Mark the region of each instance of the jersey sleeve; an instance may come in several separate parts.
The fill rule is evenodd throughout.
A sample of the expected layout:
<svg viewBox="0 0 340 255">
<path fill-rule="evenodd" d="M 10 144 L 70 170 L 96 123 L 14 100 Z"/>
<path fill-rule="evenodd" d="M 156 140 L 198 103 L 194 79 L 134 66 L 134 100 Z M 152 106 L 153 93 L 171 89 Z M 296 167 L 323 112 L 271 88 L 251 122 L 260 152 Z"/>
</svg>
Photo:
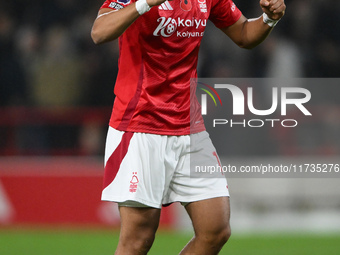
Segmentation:
<svg viewBox="0 0 340 255">
<path fill-rule="evenodd" d="M 114 10 L 118 10 L 122 9 L 127 6 L 133 2 L 133 0 L 106 0 L 103 5 L 102 5 L 100 9 L 105 8 L 109 8 Z"/>
<path fill-rule="evenodd" d="M 221 28 L 227 27 L 234 24 L 241 17 L 242 13 L 237 7 L 231 0 L 212 0 L 212 7 L 209 19 L 213 22 L 216 27 Z"/>
</svg>

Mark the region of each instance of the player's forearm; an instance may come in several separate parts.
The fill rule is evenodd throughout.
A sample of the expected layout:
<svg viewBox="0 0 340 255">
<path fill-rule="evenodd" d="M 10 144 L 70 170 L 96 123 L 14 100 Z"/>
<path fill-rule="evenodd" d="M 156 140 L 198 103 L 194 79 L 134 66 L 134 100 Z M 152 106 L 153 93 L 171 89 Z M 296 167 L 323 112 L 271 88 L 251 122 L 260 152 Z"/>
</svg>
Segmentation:
<svg viewBox="0 0 340 255">
<path fill-rule="evenodd" d="M 99 44 L 117 39 L 136 19 L 140 16 L 136 9 L 135 5 L 134 3 L 118 11 L 109 11 L 105 10 L 100 12 L 92 27 L 91 36 L 93 40 L 96 44 Z"/>
<path fill-rule="evenodd" d="M 267 24 L 263 22 L 263 19 L 261 15 L 259 18 L 246 20 L 243 25 L 243 28 L 241 32 L 241 39 L 239 45 L 240 47 L 248 49 L 251 49 L 262 43 L 271 32 L 273 28 L 274 27 L 271 27 Z"/>
<path fill-rule="evenodd" d="M 258 18 L 254 19 L 247 19 L 242 15 L 238 21 L 234 24 L 228 27 L 221 29 L 226 34 L 239 46 L 243 48 L 250 49 L 255 47 L 265 40 L 265 39 L 270 33 L 277 22 L 284 16 L 286 7 L 284 0 L 260 0 L 260 5 L 264 13 L 263 15 Z"/>
<path fill-rule="evenodd" d="M 244 48 L 250 49 L 255 47 L 265 40 L 265 38 L 269 35 L 273 28 L 279 20 L 283 17 L 285 13 L 286 7 L 284 0 L 260 0 L 260 5 L 264 13 L 259 18 L 255 19 L 246 20 L 243 25 L 242 37 L 243 47 Z"/>
</svg>

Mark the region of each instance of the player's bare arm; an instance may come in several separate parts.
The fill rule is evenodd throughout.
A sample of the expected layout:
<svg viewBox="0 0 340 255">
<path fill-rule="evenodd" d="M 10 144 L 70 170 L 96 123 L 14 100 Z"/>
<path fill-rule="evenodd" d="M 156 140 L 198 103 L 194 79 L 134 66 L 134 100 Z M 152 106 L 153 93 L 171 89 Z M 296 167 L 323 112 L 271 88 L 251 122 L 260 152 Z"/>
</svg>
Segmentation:
<svg viewBox="0 0 340 255">
<path fill-rule="evenodd" d="M 96 44 L 99 44 L 111 41 L 116 39 L 137 19 L 140 15 L 136 8 L 136 3 L 133 3 L 128 6 L 122 9 L 118 10 L 113 10 L 109 8 L 104 8 L 99 11 L 96 19 L 92 27 L 91 36 L 93 40 Z M 151 7 L 156 6 L 162 4 L 166 0 L 146 0 L 147 4 Z"/>
<path fill-rule="evenodd" d="M 255 47 L 261 43 L 269 35 L 273 28 L 274 27 L 264 22 L 263 15 L 255 19 L 248 19 L 242 15 L 240 19 L 234 24 L 228 27 L 221 29 L 224 33 L 230 37 L 236 44 L 242 48 L 250 49 Z M 270 20 L 276 21 L 282 18 L 286 10 L 286 6 L 283 0 L 260 0 L 260 5 L 263 11 L 267 16 Z"/>
</svg>

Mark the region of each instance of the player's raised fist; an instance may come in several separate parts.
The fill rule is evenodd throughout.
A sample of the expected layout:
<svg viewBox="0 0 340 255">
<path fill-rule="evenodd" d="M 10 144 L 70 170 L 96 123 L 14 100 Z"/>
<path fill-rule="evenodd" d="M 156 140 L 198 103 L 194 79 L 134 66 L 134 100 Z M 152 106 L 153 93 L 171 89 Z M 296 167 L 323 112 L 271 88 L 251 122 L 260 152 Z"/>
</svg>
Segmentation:
<svg viewBox="0 0 340 255">
<path fill-rule="evenodd" d="M 286 4 L 285 6 L 284 0 L 260 0 L 260 5 L 264 13 L 265 12 L 268 16 L 268 17 L 274 20 L 277 20 L 281 18 L 284 14 L 286 9 Z"/>
</svg>

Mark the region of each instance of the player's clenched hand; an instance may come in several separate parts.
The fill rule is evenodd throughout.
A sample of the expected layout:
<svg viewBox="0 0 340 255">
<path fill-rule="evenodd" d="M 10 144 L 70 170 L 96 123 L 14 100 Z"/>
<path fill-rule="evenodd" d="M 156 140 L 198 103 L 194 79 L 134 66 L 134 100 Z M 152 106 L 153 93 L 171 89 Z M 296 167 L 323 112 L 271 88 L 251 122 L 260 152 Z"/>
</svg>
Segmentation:
<svg viewBox="0 0 340 255">
<path fill-rule="evenodd" d="M 167 0 L 147 0 L 148 5 L 151 7 L 155 6 L 160 5 L 166 1 Z"/>
<path fill-rule="evenodd" d="M 284 0 L 260 0 L 260 5 L 264 13 L 265 12 L 268 16 L 268 17 L 274 20 L 277 20 L 281 18 L 284 14 L 286 9 L 286 4 L 285 6 Z"/>
</svg>

